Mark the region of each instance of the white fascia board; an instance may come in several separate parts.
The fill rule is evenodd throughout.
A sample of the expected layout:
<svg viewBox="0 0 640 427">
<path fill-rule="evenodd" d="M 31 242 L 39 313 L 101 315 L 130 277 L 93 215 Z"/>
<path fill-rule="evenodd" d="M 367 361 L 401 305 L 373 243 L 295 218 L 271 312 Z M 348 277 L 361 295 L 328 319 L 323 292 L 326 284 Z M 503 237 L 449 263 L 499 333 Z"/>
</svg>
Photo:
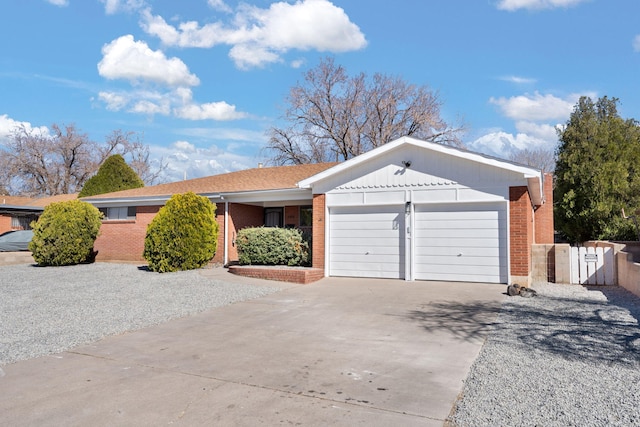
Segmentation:
<svg viewBox="0 0 640 427">
<path fill-rule="evenodd" d="M 253 191 L 229 193 L 223 193 L 220 195 L 222 200 L 234 203 L 245 203 L 268 202 L 288 201 L 311 200 L 313 196 L 310 190 L 304 189 L 283 189 L 281 190 L 275 190 Z"/>
<path fill-rule="evenodd" d="M 437 143 L 424 141 L 405 136 L 388 143 L 344 162 L 299 182 L 298 185 L 301 188 L 310 188 L 317 182 L 376 157 L 380 156 L 405 144 L 409 144 L 440 153 L 442 153 L 510 171 L 523 174 L 525 179 L 534 178 L 541 179 L 542 175 L 540 170 L 482 154 L 470 152 L 465 150 Z"/>
<path fill-rule="evenodd" d="M 309 190 L 296 188 L 294 189 L 266 190 L 260 191 L 253 191 L 226 193 L 202 193 L 198 195 L 204 196 L 215 202 L 249 203 L 264 202 L 292 201 L 311 200 L 313 196 Z M 170 198 L 170 196 L 164 196 L 142 197 L 118 198 L 97 198 L 84 201 L 86 201 L 97 207 L 148 206 L 164 205 Z"/>
<path fill-rule="evenodd" d="M 14 210 L 29 211 L 42 211 L 45 209 L 42 207 L 38 206 L 20 205 L 16 205 L 0 204 L 0 209 Z"/>
<path fill-rule="evenodd" d="M 97 207 L 110 207 L 133 206 L 163 206 L 172 196 L 162 195 L 164 196 L 129 197 L 119 198 L 108 198 L 80 199 L 80 200 L 88 202 Z M 206 193 L 201 195 L 211 199 L 212 198 L 220 197 L 218 193 Z"/>
</svg>

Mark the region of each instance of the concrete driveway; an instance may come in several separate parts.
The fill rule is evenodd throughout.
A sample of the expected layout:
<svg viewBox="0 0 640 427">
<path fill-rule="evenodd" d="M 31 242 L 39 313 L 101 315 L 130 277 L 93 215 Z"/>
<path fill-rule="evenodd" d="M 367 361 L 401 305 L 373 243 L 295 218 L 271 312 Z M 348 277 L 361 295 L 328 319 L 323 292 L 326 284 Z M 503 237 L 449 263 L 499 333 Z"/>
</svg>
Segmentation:
<svg viewBox="0 0 640 427">
<path fill-rule="evenodd" d="M 501 285 L 334 278 L 327 278 L 310 285 L 292 286 L 269 296 L 216 309 L 201 314 L 114 337 L 58 354 L 2 366 L 0 370 L 0 425 L 159 425 L 163 424 L 231 426 L 290 425 L 442 426 L 463 386 L 463 382 L 499 310 L 505 287 Z M 227 281 L 244 280 L 219 269 L 213 273 Z"/>
</svg>

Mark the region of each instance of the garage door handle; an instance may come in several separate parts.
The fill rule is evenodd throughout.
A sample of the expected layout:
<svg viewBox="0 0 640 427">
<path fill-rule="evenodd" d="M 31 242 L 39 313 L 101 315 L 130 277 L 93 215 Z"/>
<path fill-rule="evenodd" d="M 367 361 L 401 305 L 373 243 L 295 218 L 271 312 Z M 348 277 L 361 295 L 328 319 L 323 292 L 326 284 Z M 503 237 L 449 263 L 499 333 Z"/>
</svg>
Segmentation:
<svg viewBox="0 0 640 427">
<path fill-rule="evenodd" d="M 463 256 L 463 253 L 460 253 L 456 256 L 460 257 Z"/>
</svg>

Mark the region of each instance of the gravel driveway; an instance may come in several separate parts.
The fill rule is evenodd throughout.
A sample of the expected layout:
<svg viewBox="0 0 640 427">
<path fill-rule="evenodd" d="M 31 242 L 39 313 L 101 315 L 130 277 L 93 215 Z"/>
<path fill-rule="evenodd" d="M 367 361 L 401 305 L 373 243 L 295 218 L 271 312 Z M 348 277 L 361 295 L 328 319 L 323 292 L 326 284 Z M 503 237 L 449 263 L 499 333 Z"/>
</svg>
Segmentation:
<svg viewBox="0 0 640 427">
<path fill-rule="evenodd" d="M 29 265 L 0 266 L 0 365 L 47 354 L 57 353 L 84 344 L 94 342 L 104 337 L 142 328 L 236 302 L 260 297 L 278 291 L 277 287 L 254 286 L 241 284 L 232 284 L 205 277 L 196 270 L 172 273 L 153 273 L 129 264 L 95 263 L 94 264 L 59 267 L 37 267 Z"/>
<path fill-rule="evenodd" d="M 638 323 L 640 312 L 640 299 L 621 287 L 601 287 L 587 288 L 579 286 L 544 284 L 535 286 L 539 296 L 534 298 L 509 297 L 503 305 L 498 320 L 471 369 L 465 384 L 462 396 L 452 417 L 454 425 L 479 427 L 488 426 L 640 426 L 640 330 Z"/>
</svg>

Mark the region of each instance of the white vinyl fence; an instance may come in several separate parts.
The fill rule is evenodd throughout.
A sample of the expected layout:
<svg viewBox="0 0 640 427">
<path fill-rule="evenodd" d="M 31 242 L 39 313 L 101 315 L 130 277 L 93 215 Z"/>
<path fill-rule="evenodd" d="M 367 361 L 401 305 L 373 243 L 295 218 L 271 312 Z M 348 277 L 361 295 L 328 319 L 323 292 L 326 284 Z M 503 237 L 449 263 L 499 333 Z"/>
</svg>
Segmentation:
<svg viewBox="0 0 640 427">
<path fill-rule="evenodd" d="M 571 247 L 571 259 L 570 272 L 572 284 L 595 285 L 615 285 L 615 261 L 613 248 L 607 247 Z"/>
</svg>

